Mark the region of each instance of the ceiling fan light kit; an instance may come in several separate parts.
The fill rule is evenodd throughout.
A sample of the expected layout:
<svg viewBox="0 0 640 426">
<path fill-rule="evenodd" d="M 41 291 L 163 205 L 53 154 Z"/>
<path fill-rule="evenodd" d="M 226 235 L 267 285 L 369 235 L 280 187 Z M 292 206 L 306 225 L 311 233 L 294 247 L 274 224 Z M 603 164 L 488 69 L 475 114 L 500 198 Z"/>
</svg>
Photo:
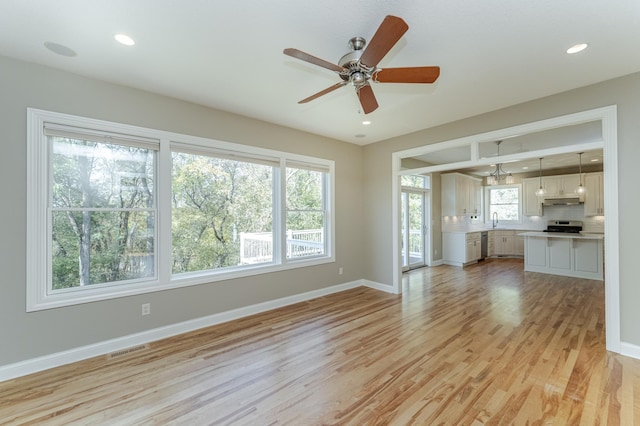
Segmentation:
<svg viewBox="0 0 640 426">
<path fill-rule="evenodd" d="M 284 54 L 295 58 L 336 72 L 343 81 L 337 83 L 298 102 L 300 104 L 309 102 L 348 84 L 354 86 L 364 114 L 371 113 L 379 107 L 371 86 L 371 82 L 382 83 L 418 83 L 429 84 L 435 82 L 439 76 L 441 69 L 437 66 L 393 68 L 378 69 L 377 65 L 409 28 L 404 20 L 398 17 L 387 15 L 368 44 L 363 37 L 353 37 L 348 44 L 351 50 L 339 60 L 337 65 L 294 48 L 284 48 Z"/>
</svg>

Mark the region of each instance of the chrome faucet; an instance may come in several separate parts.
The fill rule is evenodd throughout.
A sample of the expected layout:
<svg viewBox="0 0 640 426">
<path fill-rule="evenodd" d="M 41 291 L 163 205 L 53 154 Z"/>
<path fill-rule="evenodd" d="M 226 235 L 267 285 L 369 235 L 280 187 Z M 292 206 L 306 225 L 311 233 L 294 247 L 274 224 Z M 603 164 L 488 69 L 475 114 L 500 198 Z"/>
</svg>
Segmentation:
<svg viewBox="0 0 640 426">
<path fill-rule="evenodd" d="M 498 216 L 497 212 L 493 212 L 492 219 L 492 227 L 495 229 L 497 227 L 498 221 Z"/>
</svg>

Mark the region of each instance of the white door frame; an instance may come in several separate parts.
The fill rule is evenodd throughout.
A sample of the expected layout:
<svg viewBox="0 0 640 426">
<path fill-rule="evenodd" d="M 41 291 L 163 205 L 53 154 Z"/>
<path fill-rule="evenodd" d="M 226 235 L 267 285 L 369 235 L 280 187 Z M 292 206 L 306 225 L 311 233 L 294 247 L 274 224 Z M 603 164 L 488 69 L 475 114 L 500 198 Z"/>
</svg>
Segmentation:
<svg viewBox="0 0 640 426">
<path fill-rule="evenodd" d="M 601 121 L 603 142 L 566 146 L 519 154 L 510 155 L 508 159 L 519 160 L 582 150 L 602 148 L 604 153 L 604 204 L 607 213 L 604 217 L 606 237 L 604 241 L 605 249 L 605 298 L 606 350 L 621 354 L 622 347 L 620 331 L 620 281 L 619 256 L 618 191 L 618 174 L 616 173 L 618 161 L 617 144 L 617 106 L 613 105 L 525 124 L 398 152 L 392 153 L 392 216 L 393 292 L 400 294 L 402 290 L 402 263 L 399 243 L 400 179 L 403 174 L 423 174 L 464 168 L 479 165 L 490 164 L 490 160 L 480 160 L 478 153 L 478 143 L 482 142 L 500 140 L 519 135 L 594 121 Z M 447 148 L 469 146 L 471 152 L 470 161 L 406 170 L 401 169 L 401 159 L 437 151 Z"/>
</svg>

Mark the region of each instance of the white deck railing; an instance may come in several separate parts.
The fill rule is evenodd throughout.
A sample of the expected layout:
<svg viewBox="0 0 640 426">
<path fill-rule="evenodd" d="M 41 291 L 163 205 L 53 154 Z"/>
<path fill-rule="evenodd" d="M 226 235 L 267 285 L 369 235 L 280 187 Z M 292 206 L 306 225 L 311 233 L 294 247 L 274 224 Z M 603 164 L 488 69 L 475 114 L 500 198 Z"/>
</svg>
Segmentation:
<svg viewBox="0 0 640 426">
<path fill-rule="evenodd" d="M 240 233 L 240 264 L 244 265 L 267 262 L 273 260 L 273 241 L 271 232 L 261 232 L 257 233 Z M 286 255 L 288 259 L 321 254 L 324 252 L 323 229 L 313 229 L 309 230 L 287 231 L 286 246 Z"/>
</svg>

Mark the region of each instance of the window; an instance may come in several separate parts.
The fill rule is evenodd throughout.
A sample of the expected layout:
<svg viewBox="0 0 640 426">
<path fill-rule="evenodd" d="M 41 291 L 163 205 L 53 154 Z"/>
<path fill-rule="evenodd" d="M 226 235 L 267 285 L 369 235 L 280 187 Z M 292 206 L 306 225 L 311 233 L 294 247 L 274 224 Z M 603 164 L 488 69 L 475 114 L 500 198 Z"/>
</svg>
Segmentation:
<svg viewBox="0 0 640 426">
<path fill-rule="evenodd" d="M 240 160 L 222 158 L 214 154 L 202 155 L 179 152 L 172 152 L 172 274 L 238 267 L 242 265 L 273 262 L 273 212 L 274 194 L 273 187 L 274 165 L 257 164 L 246 159 Z"/>
<path fill-rule="evenodd" d="M 409 187 L 430 189 L 430 176 L 416 175 L 401 175 L 401 185 L 405 187 Z"/>
<path fill-rule="evenodd" d="M 334 261 L 332 216 L 333 162 L 326 160 L 44 111 L 29 109 L 28 113 L 27 274 L 27 310 L 32 311 L 221 280 Z"/>
<path fill-rule="evenodd" d="M 77 287 L 94 286 L 106 283 L 119 283 L 156 276 L 155 258 L 156 223 L 155 192 L 155 147 L 150 148 L 115 142 L 107 143 L 96 141 L 92 135 L 82 135 L 54 133 L 45 128 L 48 144 L 51 151 L 49 166 L 52 176 L 49 182 L 49 221 L 51 228 L 51 292 L 73 289 Z"/>
<path fill-rule="evenodd" d="M 303 165 L 290 165 L 286 169 L 286 259 L 297 259 L 312 256 L 323 255 L 325 251 L 324 233 L 326 218 L 326 208 L 325 191 L 327 172 L 321 169 L 315 170 Z"/>
<path fill-rule="evenodd" d="M 501 223 L 520 223 L 521 219 L 521 208 L 520 195 L 521 189 L 520 185 L 502 185 L 496 186 L 486 187 L 486 195 L 488 210 L 487 221 L 492 221 L 495 214 Z"/>
</svg>

